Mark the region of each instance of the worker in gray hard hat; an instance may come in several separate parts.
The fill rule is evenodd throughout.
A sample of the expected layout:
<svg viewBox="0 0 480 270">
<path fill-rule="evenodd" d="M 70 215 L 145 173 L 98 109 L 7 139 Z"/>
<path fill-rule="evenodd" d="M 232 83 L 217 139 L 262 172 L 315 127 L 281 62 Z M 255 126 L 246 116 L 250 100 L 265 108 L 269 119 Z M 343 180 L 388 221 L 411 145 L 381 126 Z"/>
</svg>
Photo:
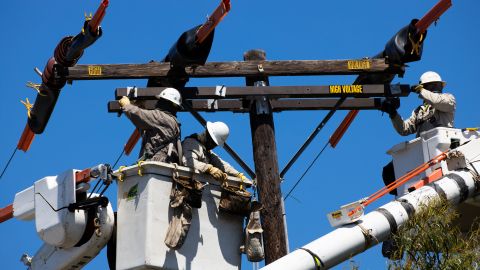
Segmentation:
<svg viewBox="0 0 480 270">
<path fill-rule="evenodd" d="M 395 129 L 400 135 L 404 136 L 415 133 L 418 137 L 420 133 L 437 127 L 447 127 L 452 128 L 454 124 L 454 117 L 456 106 L 456 102 L 454 96 L 448 93 L 443 93 L 443 89 L 446 83 L 443 81 L 438 73 L 431 71 L 426 71 L 420 78 L 419 84 L 412 87 L 411 91 L 418 94 L 419 98 L 423 99 L 423 104 L 415 109 L 407 120 L 404 121 L 396 111 L 400 105 L 399 100 L 385 100 L 382 104 L 381 110 L 388 113 Z"/>
<path fill-rule="evenodd" d="M 239 172 L 228 163 L 224 161 L 211 150 L 218 146 L 223 146 L 229 134 L 229 128 L 224 122 L 207 122 L 206 128 L 202 133 L 190 135 L 183 140 L 182 145 L 184 155 L 183 162 L 186 166 L 196 169 L 204 173 L 207 173 L 211 175 L 217 180 L 223 183 L 229 175 L 235 176 L 245 180 L 246 178 L 243 174 Z"/>
<path fill-rule="evenodd" d="M 180 109 L 182 101 L 179 91 L 173 88 L 165 88 L 157 97 L 158 101 L 155 109 L 151 110 L 144 109 L 141 102 L 132 103 L 128 97 L 124 96 L 118 101 L 122 110 L 140 132 L 142 136 L 142 142 L 139 159 L 147 161 L 148 160 L 172 163 L 179 163 L 180 134 L 180 128 L 176 116 L 177 111 Z"/>
</svg>

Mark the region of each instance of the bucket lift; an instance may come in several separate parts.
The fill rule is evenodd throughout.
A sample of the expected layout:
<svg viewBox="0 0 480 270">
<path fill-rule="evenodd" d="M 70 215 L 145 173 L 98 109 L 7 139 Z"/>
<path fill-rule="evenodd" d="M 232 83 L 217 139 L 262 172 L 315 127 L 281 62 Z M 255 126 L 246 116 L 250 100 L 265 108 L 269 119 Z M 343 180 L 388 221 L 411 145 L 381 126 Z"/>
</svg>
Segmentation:
<svg viewBox="0 0 480 270">
<path fill-rule="evenodd" d="M 439 198 L 443 198 L 458 206 L 460 212 L 469 212 L 468 216 L 463 214 L 459 221 L 462 229 L 469 228 L 473 219 L 479 216 L 480 200 L 478 185 L 480 178 L 480 132 L 466 129 L 465 130 L 439 127 L 422 133 L 418 138 L 395 145 L 388 152 L 392 157 L 397 179 L 388 189 L 381 189 L 387 192 L 393 188 L 398 188 L 398 196 L 392 201 L 363 216 L 366 199 L 344 206 L 340 211 L 329 213 L 329 219 L 335 227 L 335 230 L 274 262 L 261 269 L 269 270 L 278 269 L 328 269 L 384 241 L 422 207 Z M 405 180 L 402 184 L 399 180 Z"/>
</svg>

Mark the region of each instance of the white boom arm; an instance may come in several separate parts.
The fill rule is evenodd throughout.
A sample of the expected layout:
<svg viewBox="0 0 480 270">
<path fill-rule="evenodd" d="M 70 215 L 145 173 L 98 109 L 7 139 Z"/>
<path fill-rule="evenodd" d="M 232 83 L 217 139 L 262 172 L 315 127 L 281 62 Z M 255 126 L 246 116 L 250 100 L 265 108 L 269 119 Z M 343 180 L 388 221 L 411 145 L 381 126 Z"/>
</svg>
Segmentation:
<svg viewBox="0 0 480 270">
<path fill-rule="evenodd" d="M 480 180 L 477 172 L 480 172 L 480 139 L 474 139 L 456 149 L 451 158 L 446 160 L 449 172 L 437 181 L 398 198 L 384 205 L 372 212 L 362 217 L 354 223 L 342 226 L 322 237 L 262 268 L 264 270 L 277 270 L 284 269 L 295 270 L 318 269 L 328 269 L 366 250 L 375 245 L 388 239 L 391 233 L 401 226 L 423 205 L 428 205 L 433 199 L 444 198 L 454 204 L 458 204 L 470 198 L 475 197 L 478 193 L 476 186 Z"/>
</svg>

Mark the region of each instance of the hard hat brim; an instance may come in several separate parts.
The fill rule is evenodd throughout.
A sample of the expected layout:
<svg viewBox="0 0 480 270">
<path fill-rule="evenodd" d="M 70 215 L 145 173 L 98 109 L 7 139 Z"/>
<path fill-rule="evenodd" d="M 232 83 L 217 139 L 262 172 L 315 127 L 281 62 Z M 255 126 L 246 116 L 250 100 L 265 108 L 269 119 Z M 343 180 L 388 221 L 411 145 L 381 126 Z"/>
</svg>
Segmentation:
<svg viewBox="0 0 480 270">
<path fill-rule="evenodd" d="M 223 144 L 220 145 L 216 137 L 214 136 L 212 128 L 213 128 L 212 125 L 214 123 L 207 121 L 206 127 L 207 131 L 208 132 L 210 137 L 214 142 L 217 146 L 223 146 Z"/>
</svg>

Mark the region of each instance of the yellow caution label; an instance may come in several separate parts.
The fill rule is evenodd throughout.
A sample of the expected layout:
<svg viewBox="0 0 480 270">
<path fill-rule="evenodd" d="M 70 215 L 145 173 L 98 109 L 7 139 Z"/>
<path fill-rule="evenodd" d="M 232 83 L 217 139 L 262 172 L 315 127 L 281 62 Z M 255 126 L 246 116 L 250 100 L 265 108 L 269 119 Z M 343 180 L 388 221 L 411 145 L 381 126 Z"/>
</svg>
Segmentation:
<svg viewBox="0 0 480 270">
<path fill-rule="evenodd" d="M 329 93 L 332 94 L 359 94 L 363 93 L 363 85 L 330 85 L 329 88 Z"/>
<path fill-rule="evenodd" d="M 91 76 L 97 76 L 102 75 L 102 70 L 101 66 L 88 66 L 88 75 Z"/>
<path fill-rule="evenodd" d="M 347 66 L 349 70 L 361 70 L 370 69 L 371 67 L 371 61 L 369 60 L 350 60 L 347 62 Z"/>
<path fill-rule="evenodd" d="M 330 213 L 332 218 L 335 219 L 340 219 L 342 216 L 342 212 L 340 211 L 337 211 Z"/>
</svg>

